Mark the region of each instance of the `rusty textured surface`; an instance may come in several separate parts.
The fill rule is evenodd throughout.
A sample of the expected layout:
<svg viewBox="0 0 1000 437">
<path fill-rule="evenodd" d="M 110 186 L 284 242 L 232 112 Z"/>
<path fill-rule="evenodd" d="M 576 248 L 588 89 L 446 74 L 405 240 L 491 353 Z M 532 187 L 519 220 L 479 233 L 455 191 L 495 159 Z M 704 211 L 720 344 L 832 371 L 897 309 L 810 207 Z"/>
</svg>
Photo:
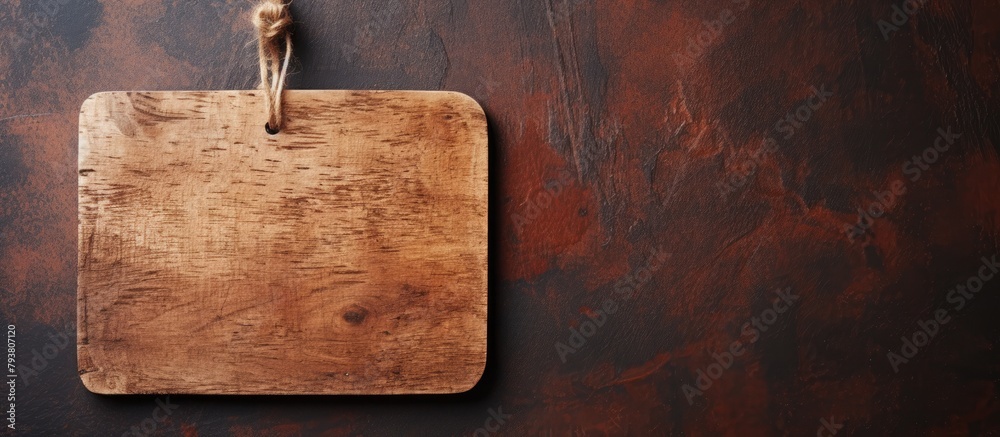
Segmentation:
<svg viewBox="0 0 1000 437">
<path fill-rule="evenodd" d="M 927 2 L 911 16 L 893 12 L 898 2 L 613 1 L 609 0 L 335 2 L 295 0 L 297 63 L 290 87 L 304 89 L 445 89 L 469 93 L 483 105 L 490 123 L 491 183 L 490 349 L 485 379 L 468 394 L 435 397 L 170 397 L 176 406 L 153 433 L 173 435 L 469 435 L 485 425 L 498 406 L 506 416 L 500 435 L 814 435 L 833 416 L 843 435 L 990 435 L 1000 432 L 997 386 L 1000 375 L 997 281 L 989 281 L 969 300 L 956 293 L 997 250 L 1000 227 L 999 92 L 1000 10 L 994 1 Z M 242 89 L 253 87 L 257 75 L 246 1 L 128 0 L 3 1 L 0 9 L 0 322 L 17 324 L 20 361 L 30 366 L 31 349 L 57 351 L 35 378 L 18 386 L 18 426 L 23 434 L 119 435 L 153 416 L 157 398 L 90 395 L 80 383 L 72 348 L 60 349 L 61 333 L 73 330 L 76 283 L 76 119 L 81 102 L 94 91 Z M 941 308 L 950 320 L 896 372 L 888 357 Z M 742 355 L 689 404 L 685 391 L 735 341 L 744 341 Z M 743 327 L 771 309 L 777 288 L 799 296 L 763 330 Z M 878 201 L 883 214 L 852 241 L 844 228 Z M 569 343 L 574 328 L 591 333 L 582 346 L 560 358 L 556 342 Z M 588 328 L 608 300 L 618 307 L 597 330 Z M 947 129 L 961 137 L 927 153 Z M 820 103 L 812 87 L 833 93 Z M 926 152 L 934 164 L 912 161 Z M 880 19 L 899 28 L 880 30 Z"/>
</svg>

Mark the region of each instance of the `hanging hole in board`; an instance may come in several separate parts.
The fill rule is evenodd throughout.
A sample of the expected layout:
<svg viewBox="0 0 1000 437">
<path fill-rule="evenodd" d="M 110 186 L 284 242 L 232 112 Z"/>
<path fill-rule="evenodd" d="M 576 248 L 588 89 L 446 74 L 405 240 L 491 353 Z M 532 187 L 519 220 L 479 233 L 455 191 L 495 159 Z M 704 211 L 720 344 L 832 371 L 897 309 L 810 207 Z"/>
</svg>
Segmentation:
<svg viewBox="0 0 1000 437">
<path fill-rule="evenodd" d="M 279 133 L 281 129 L 272 129 L 269 124 L 270 123 L 265 123 L 265 131 L 270 135 L 275 135 Z"/>
</svg>

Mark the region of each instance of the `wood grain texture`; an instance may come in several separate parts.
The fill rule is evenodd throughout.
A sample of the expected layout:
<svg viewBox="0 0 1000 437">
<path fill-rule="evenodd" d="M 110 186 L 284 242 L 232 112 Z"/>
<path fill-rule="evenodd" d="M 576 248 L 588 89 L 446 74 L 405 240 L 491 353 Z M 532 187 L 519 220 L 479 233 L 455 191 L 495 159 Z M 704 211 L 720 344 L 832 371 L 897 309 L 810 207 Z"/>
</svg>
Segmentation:
<svg viewBox="0 0 1000 437">
<path fill-rule="evenodd" d="M 463 94 L 444 92 L 289 91 L 286 95 L 287 126 L 275 136 L 265 132 L 263 98 L 253 91 L 204 92 L 99 93 L 86 100 L 80 114 L 79 189 L 78 360 L 84 385 L 96 393 L 291 394 L 364 394 L 451 393 L 469 390 L 480 379 L 486 360 L 487 251 L 487 145 L 485 116 L 476 102 Z"/>
</svg>

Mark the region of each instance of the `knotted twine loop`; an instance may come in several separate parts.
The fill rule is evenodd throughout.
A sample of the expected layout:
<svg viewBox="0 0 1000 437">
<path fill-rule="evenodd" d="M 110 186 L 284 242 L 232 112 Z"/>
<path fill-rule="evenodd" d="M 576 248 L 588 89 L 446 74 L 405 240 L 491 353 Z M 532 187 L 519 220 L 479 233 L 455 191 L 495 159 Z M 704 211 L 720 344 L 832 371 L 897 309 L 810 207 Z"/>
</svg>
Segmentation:
<svg viewBox="0 0 1000 437">
<path fill-rule="evenodd" d="M 293 22 L 287 5 L 281 0 L 264 0 L 255 9 L 252 20 L 258 31 L 259 41 L 259 64 L 261 76 L 261 88 L 264 92 L 268 115 L 267 127 L 269 132 L 276 132 L 283 127 L 282 104 L 282 95 L 292 50 L 290 28 Z M 284 51 L 284 58 L 282 62 L 282 47 Z"/>
</svg>

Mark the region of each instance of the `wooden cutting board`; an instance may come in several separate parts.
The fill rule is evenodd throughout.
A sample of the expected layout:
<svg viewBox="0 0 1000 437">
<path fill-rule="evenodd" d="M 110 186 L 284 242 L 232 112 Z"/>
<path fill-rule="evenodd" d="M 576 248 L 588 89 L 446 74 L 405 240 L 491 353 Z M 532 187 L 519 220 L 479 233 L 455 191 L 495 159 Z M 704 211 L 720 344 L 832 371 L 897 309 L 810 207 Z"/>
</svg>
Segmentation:
<svg viewBox="0 0 1000 437">
<path fill-rule="evenodd" d="M 83 104 L 80 117 L 79 174 L 78 358 L 80 375 L 87 389 L 102 394 L 176 393 L 197 394 L 369 394 L 450 393 L 466 391 L 478 382 L 486 361 L 487 278 L 487 133 L 484 112 L 472 98 L 452 92 L 285 91 L 286 126 L 276 136 L 266 133 L 263 95 L 254 91 L 213 91 L 209 92 L 116 92 L 95 94 Z"/>
</svg>

